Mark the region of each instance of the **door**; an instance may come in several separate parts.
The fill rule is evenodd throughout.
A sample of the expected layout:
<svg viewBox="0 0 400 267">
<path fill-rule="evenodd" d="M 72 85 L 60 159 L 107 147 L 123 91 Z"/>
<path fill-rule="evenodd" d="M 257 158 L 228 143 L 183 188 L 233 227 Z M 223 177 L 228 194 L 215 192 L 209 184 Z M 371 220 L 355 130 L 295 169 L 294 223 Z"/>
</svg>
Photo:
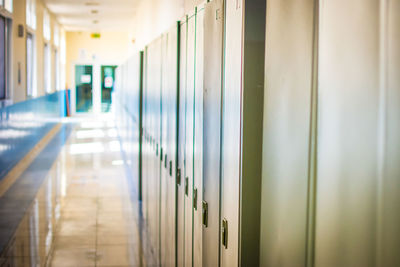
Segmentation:
<svg viewBox="0 0 400 267">
<path fill-rule="evenodd" d="M 117 66 L 101 66 L 101 111 L 104 112 L 109 112 L 111 108 L 112 100 L 112 93 L 114 89 L 115 74 L 115 70 Z"/>
<path fill-rule="evenodd" d="M 76 97 L 76 112 L 82 113 L 83 112 L 91 112 L 93 108 L 93 67 L 90 65 L 76 65 L 75 70 Z"/>
</svg>

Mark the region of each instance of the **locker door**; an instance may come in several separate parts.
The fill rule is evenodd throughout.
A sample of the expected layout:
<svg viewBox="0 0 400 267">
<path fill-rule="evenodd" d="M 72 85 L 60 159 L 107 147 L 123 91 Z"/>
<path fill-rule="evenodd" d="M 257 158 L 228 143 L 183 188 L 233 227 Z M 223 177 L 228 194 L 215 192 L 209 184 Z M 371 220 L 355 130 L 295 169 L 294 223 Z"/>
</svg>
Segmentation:
<svg viewBox="0 0 400 267">
<path fill-rule="evenodd" d="M 177 266 L 184 266 L 185 240 L 185 209 L 184 205 L 185 193 L 185 161 L 186 119 L 186 112 L 185 108 L 186 104 L 186 77 L 187 33 L 187 22 L 186 19 L 180 24 L 180 61 L 179 78 L 178 123 L 178 155 L 177 185 L 178 183 L 177 192 Z"/>
<path fill-rule="evenodd" d="M 221 127 L 221 103 L 222 81 L 223 35 L 224 7 L 223 0 L 214 0 L 206 5 L 204 13 L 204 96 L 203 108 L 204 110 L 203 139 L 203 199 L 207 210 L 206 221 L 206 225 L 203 225 L 203 266 L 218 266 L 219 262 L 219 243 L 220 197 L 220 149 Z"/>
<path fill-rule="evenodd" d="M 168 199 L 169 192 L 168 179 L 169 174 L 167 169 L 168 165 L 169 156 L 167 152 L 169 147 L 168 138 L 168 118 L 171 114 L 168 114 L 168 106 L 169 102 L 168 95 L 169 87 L 168 82 L 169 76 L 168 70 L 170 62 L 168 62 L 168 41 L 169 37 L 168 34 L 163 34 L 161 41 L 162 49 L 161 61 L 162 71 L 161 98 L 161 147 L 160 151 L 161 171 L 161 176 L 160 180 L 161 188 L 161 203 L 160 201 L 161 209 L 160 224 L 161 234 L 161 266 L 169 266 L 169 253 L 168 253 L 171 240 L 168 239 L 170 230 L 168 217 L 173 215 L 170 210 L 172 203 L 169 203 L 169 197 Z"/>
<path fill-rule="evenodd" d="M 224 267 L 238 266 L 238 252 L 239 246 L 238 242 L 239 224 L 239 198 L 240 176 L 240 161 L 241 119 L 241 102 L 242 46 L 242 31 L 243 7 L 241 1 L 226 1 L 225 52 L 225 59 L 223 101 L 222 138 L 222 147 L 221 151 L 222 155 L 221 200 L 221 220 L 226 220 L 228 232 L 226 247 L 221 244 L 221 266 Z"/>
<path fill-rule="evenodd" d="M 187 189 L 185 197 L 185 266 L 192 266 L 193 248 L 193 188 L 194 162 L 193 158 L 194 154 L 194 112 L 195 82 L 195 49 L 196 27 L 196 22 L 195 15 L 193 15 L 188 18 L 187 47 L 186 86 L 186 134 L 185 157 L 185 181 Z"/>
<path fill-rule="evenodd" d="M 399 126 L 399 79 L 399 1 L 376 1 L 322 1 L 320 8 L 319 74 L 318 167 L 317 207 L 316 222 L 316 247 L 315 264 L 321 266 L 397 266 L 399 262 L 399 188 L 399 144 L 398 140 Z M 336 18 L 340 13 L 340 21 Z"/>
<path fill-rule="evenodd" d="M 178 25 L 176 25 L 168 32 L 168 54 L 167 58 L 168 62 L 168 107 L 168 138 L 167 136 L 168 144 L 167 152 L 168 156 L 167 169 L 168 173 L 167 178 L 169 211 L 168 219 L 168 236 L 167 234 L 168 246 L 167 251 L 168 259 L 167 266 L 175 266 L 176 240 L 176 181 L 175 179 L 176 175 L 177 141 L 176 143 L 177 133 L 177 84 L 178 80 L 177 76 L 178 66 Z"/>
<path fill-rule="evenodd" d="M 265 77 L 268 77 L 265 84 L 264 113 L 264 128 L 261 224 L 260 266 L 303 266 L 306 259 L 306 243 L 309 167 L 309 150 L 310 130 L 312 77 L 313 73 L 313 62 L 314 0 L 288 1 L 271 0 L 267 2 L 266 58 Z"/>
<path fill-rule="evenodd" d="M 227 1 L 225 11 L 225 48 L 222 135 L 221 218 L 221 240 L 221 266 L 259 266 L 260 210 L 261 197 L 262 139 L 264 80 L 264 73 L 266 0 L 243 0 L 241 1 Z"/>
<path fill-rule="evenodd" d="M 204 7 L 197 7 L 196 17 L 195 60 L 195 100 L 194 105 L 195 109 L 194 118 L 194 161 L 193 204 L 193 266 L 202 266 L 202 211 L 203 189 L 203 72 L 204 52 L 203 48 L 204 42 Z"/>
</svg>

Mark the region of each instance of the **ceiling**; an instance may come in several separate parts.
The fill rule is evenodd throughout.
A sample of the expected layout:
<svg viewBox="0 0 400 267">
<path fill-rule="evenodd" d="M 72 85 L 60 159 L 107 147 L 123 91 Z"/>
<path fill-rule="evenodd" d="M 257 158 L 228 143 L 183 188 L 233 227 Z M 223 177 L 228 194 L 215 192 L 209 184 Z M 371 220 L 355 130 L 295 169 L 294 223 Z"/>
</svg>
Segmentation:
<svg viewBox="0 0 400 267">
<path fill-rule="evenodd" d="M 135 6 L 137 6 L 139 0 L 43 0 L 49 10 L 56 15 L 58 22 L 64 26 L 67 31 L 97 31 L 106 30 L 131 31 L 134 23 L 135 11 Z"/>
</svg>

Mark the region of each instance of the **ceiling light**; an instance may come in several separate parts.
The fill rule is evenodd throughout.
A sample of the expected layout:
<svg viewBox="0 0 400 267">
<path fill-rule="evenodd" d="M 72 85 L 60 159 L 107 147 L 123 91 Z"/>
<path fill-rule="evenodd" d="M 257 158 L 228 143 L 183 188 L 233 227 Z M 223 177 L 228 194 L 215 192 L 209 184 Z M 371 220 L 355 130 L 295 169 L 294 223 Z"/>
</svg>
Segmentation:
<svg viewBox="0 0 400 267">
<path fill-rule="evenodd" d="M 99 21 L 98 20 L 94 20 L 93 23 L 94 24 L 98 24 Z"/>
<path fill-rule="evenodd" d="M 91 10 L 91 13 L 94 14 L 98 14 L 100 12 L 97 10 Z"/>
</svg>

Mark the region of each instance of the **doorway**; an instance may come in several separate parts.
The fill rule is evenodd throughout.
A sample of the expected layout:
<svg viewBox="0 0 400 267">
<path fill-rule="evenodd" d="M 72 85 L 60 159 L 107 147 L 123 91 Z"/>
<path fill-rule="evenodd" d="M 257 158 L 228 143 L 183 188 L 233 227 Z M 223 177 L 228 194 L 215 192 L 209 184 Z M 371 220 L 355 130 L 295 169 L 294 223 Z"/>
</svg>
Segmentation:
<svg viewBox="0 0 400 267">
<path fill-rule="evenodd" d="M 93 67 L 90 65 L 75 65 L 75 75 L 76 97 L 76 112 L 78 113 L 91 112 L 93 109 Z"/>
<path fill-rule="evenodd" d="M 114 89 L 115 79 L 115 70 L 117 66 L 101 66 L 101 84 L 102 82 L 101 89 L 101 111 L 104 112 L 108 112 L 111 110 L 112 100 L 112 93 Z"/>
</svg>

